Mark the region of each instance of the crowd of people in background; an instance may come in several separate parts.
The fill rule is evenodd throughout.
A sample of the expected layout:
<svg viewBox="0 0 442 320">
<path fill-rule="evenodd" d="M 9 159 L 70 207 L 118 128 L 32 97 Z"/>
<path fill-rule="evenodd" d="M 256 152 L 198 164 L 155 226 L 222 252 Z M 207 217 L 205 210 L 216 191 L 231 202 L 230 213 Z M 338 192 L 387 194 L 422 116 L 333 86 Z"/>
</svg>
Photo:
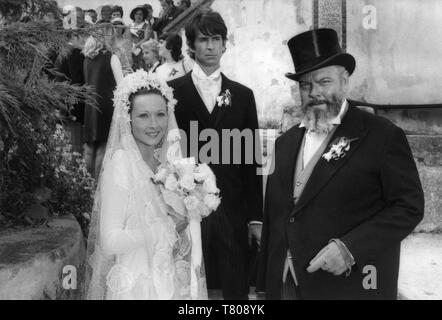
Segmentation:
<svg viewBox="0 0 442 320">
<path fill-rule="evenodd" d="M 60 81 L 69 81 L 73 84 L 81 85 L 86 84 L 94 87 L 98 97 L 98 108 L 80 103 L 72 110 L 71 119 L 76 119 L 67 123 L 75 144 L 84 146 L 84 155 L 89 172 L 95 177 L 99 175 L 112 117 L 113 108 L 112 95 L 116 85 L 120 82 L 123 77 L 141 68 L 167 82 L 183 75 L 192 70 L 193 60 L 189 57 L 184 57 L 182 53 L 183 41 L 181 35 L 173 32 L 165 32 L 165 27 L 191 6 L 190 0 L 181 0 L 176 6 L 173 0 L 158 0 L 162 9 L 158 16 L 154 16 L 153 8 L 149 3 L 135 7 L 128 13 L 132 22 L 127 24 L 124 20 L 126 14 L 121 6 L 104 5 L 97 9 L 86 9 L 70 6 L 63 8 L 63 15 L 58 18 L 55 13 L 48 13 L 42 18 L 45 22 L 62 24 L 66 28 L 80 29 L 84 28 L 92 30 L 87 37 L 72 34 L 68 40 L 69 50 L 68 54 L 56 57 L 54 64 Z"/>
<path fill-rule="evenodd" d="M 184 0 L 178 1 L 176 6 L 173 0 L 158 0 L 162 9 L 158 17 L 154 16 L 153 9 L 150 4 L 146 4 L 138 6 L 132 9 L 129 15 L 132 22 L 127 24 L 123 19 L 125 14 L 122 7 L 117 5 L 113 6 L 108 5 L 104 5 L 97 9 L 84 9 L 77 7 L 67 7 L 63 9 L 65 17 L 74 14 L 75 22 L 75 28 L 82 28 L 94 25 L 98 26 L 101 24 L 111 24 L 115 27 L 112 34 L 111 49 L 118 57 L 122 65 L 124 75 L 141 68 L 149 72 L 151 62 L 144 59 L 143 44 L 151 40 L 155 40 L 161 49 L 163 42 L 167 48 L 160 57 L 159 62 L 168 64 L 170 68 L 162 68 L 170 71 L 161 73 L 166 77 L 174 78 L 177 73 L 180 74 L 191 67 L 191 59 L 182 61 L 183 57 L 181 51 L 183 42 L 180 35 L 168 32 L 164 32 L 165 27 L 176 18 L 184 11 L 191 6 L 190 0 Z M 56 19 L 54 15 L 49 14 L 45 16 L 45 21 L 50 22 Z M 167 50 L 174 54 L 169 55 Z"/>
<path fill-rule="evenodd" d="M 68 54 L 55 54 L 50 56 L 56 76 L 49 72 L 48 76 L 60 81 L 68 81 L 72 84 L 81 85 L 87 84 L 94 89 L 97 95 L 97 107 L 79 102 L 66 117 L 65 126 L 70 132 L 73 144 L 77 151 L 84 151 L 84 155 L 89 172 L 95 179 L 99 175 L 113 113 L 112 95 L 117 84 L 127 75 L 137 70 L 142 69 L 167 82 L 182 76 L 192 70 L 194 63 L 191 51 L 183 56 L 183 40 L 180 34 L 169 31 L 166 27 L 191 6 L 191 0 L 151 0 L 160 2 L 161 10 L 156 17 L 151 4 L 143 4 L 135 7 L 127 14 L 120 5 L 103 5 L 95 9 L 87 9 L 69 5 L 59 9 L 56 1 L 52 0 L 52 9 L 43 11 L 41 21 L 54 25 L 58 28 L 83 30 L 87 32 L 69 33 L 68 39 Z M 26 23 L 32 20 L 24 14 L 20 21 Z M 128 16 L 132 22 L 126 23 Z"/>
</svg>

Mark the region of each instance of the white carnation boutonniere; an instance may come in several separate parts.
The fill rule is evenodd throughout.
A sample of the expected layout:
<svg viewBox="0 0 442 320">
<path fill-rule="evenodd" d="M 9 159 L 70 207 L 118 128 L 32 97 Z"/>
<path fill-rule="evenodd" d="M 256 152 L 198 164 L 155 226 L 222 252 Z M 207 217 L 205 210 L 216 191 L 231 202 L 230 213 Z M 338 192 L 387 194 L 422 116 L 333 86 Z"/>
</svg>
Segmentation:
<svg viewBox="0 0 442 320">
<path fill-rule="evenodd" d="M 176 75 L 179 71 L 177 69 L 173 68 L 172 69 L 169 74 L 169 77 L 172 77 Z"/>
<path fill-rule="evenodd" d="M 231 106 L 232 102 L 232 95 L 229 89 L 227 89 L 216 98 L 217 102 L 217 104 L 219 107 L 226 106 Z"/>
<path fill-rule="evenodd" d="M 349 151 L 351 146 L 351 142 L 352 142 L 358 139 L 358 138 L 349 139 L 345 137 L 339 137 L 334 140 L 338 142 L 336 142 L 332 144 L 328 152 L 322 155 L 322 159 L 323 158 L 328 162 L 331 160 L 338 160 L 344 157 L 348 151 Z"/>
</svg>

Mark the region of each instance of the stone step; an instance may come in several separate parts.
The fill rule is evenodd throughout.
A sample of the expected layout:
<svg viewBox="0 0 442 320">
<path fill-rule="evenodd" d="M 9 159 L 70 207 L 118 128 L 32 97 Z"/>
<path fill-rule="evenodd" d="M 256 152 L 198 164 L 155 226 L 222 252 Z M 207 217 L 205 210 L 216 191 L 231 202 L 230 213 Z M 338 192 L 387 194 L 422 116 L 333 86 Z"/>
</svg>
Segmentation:
<svg viewBox="0 0 442 320">
<path fill-rule="evenodd" d="M 425 201 L 425 209 L 424 218 L 414 231 L 418 232 L 442 232 L 442 167 L 433 167 L 420 164 L 422 163 L 417 163 L 417 165 L 424 193 Z"/>
<path fill-rule="evenodd" d="M 418 232 L 442 232 L 442 145 L 442 135 L 407 135 L 411 150 L 416 161 L 425 195 L 425 215 L 423 220 L 415 230 Z"/>
<path fill-rule="evenodd" d="M 401 300 L 442 300 L 442 234 L 414 233 L 402 241 L 401 248 L 401 255 L 398 285 L 398 298 Z M 209 300 L 222 300 L 222 295 L 221 290 L 209 290 Z M 264 296 L 256 294 L 253 287 L 250 287 L 249 300 L 262 300 Z"/>
<path fill-rule="evenodd" d="M 37 227 L 19 231 L 8 230 L 0 232 L 0 300 L 39 300 L 43 299 L 60 300 L 74 300 L 81 299 L 83 289 L 82 285 L 83 281 L 82 273 L 85 256 L 84 239 L 79 224 L 72 215 L 67 215 L 49 222 L 49 227 L 45 226 Z M 67 289 L 63 287 L 63 278 L 69 275 L 69 279 L 78 282 Z"/>
<path fill-rule="evenodd" d="M 408 237 L 402 242 L 401 251 L 401 256 L 398 287 L 399 299 L 408 300 L 442 300 L 442 234 L 430 234 L 421 233 L 417 234 L 413 234 Z"/>
<path fill-rule="evenodd" d="M 410 147 L 417 162 L 423 165 L 433 167 L 442 167 L 442 135 L 416 135 L 409 134 L 407 137 Z"/>
</svg>

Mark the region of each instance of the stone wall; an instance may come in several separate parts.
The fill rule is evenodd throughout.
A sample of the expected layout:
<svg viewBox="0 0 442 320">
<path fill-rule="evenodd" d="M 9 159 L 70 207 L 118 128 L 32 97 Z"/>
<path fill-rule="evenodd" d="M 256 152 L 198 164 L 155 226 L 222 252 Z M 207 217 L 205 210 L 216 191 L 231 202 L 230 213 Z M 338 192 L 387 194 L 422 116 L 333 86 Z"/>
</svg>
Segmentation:
<svg viewBox="0 0 442 320">
<path fill-rule="evenodd" d="M 347 51 L 355 55 L 357 62 L 357 67 L 351 80 L 352 84 L 351 97 L 355 99 L 384 105 L 393 104 L 413 104 L 417 105 L 432 104 L 442 104 L 442 92 L 439 87 L 442 80 L 440 54 L 442 50 L 440 19 L 442 12 L 442 2 L 437 0 L 429 0 L 425 1 L 409 0 L 396 1 L 392 0 L 356 0 L 346 1 L 347 8 Z M 419 109 L 408 111 L 387 111 L 384 115 L 399 124 L 406 129 L 410 129 L 419 134 L 442 134 L 442 109 L 426 110 L 422 105 Z M 367 29 L 363 22 L 368 13 L 363 9 L 369 6 L 377 11 L 373 12 L 376 23 L 375 28 Z"/>
<path fill-rule="evenodd" d="M 3 231 L 0 235 L 0 300 L 24 300 L 57 299 L 68 300 L 81 299 L 83 295 L 83 265 L 85 258 L 85 245 L 80 227 L 76 220 L 70 215 L 53 220 L 49 225 L 20 231 L 14 230 Z M 75 268 L 77 272 L 77 289 L 67 289 L 63 287 L 63 278 L 74 275 L 70 268 Z M 70 280 L 67 284 L 73 284 Z M 65 266 L 72 266 L 65 269 Z"/>
<path fill-rule="evenodd" d="M 416 161 L 425 196 L 425 215 L 423 220 L 414 231 L 418 232 L 442 232 L 442 146 L 442 135 L 436 135 L 430 136 L 428 135 L 407 135 L 412 151 Z"/>
<path fill-rule="evenodd" d="M 280 122 L 284 107 L 293 105 L 298 98 L 298 88 L 295 82 L 285 77 L 285 73 L 294 71 L 293 63 L 287 47 L 287 40 L 296 34 L 310 29 L 313 25 L 313 2 L 302 0 L 216 0 L 211 7 L 220 13 L 224 18 L 229 30 L 228 37 L 227 50 L 222 59 L 223 72 L 229 77 L 246 85 L 252 89 L 255 95 L 260 123 L 264 127 Z"/>
</svg>

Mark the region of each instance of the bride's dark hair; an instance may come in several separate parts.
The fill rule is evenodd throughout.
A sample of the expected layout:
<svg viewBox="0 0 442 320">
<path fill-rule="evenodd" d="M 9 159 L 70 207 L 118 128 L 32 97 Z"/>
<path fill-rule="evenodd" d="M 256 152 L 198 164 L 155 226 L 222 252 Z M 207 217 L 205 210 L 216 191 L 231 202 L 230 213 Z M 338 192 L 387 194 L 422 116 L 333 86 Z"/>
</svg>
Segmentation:
<svg viewBox="0 0 442 320">
<path fill-rule="evenodd" d="M 136 96 L 147 94 L 157 94 L 161 96 L 167 103 L 167 100 L 162 94 L 160 90 L 155 88 L 142 88 L 137 91 L 132 93 L 129 97 L 130 104 L 129 113 L 130 114 L 131 114 L 133 106 L 133 100 L 134 100 Z"/>
</svg>

